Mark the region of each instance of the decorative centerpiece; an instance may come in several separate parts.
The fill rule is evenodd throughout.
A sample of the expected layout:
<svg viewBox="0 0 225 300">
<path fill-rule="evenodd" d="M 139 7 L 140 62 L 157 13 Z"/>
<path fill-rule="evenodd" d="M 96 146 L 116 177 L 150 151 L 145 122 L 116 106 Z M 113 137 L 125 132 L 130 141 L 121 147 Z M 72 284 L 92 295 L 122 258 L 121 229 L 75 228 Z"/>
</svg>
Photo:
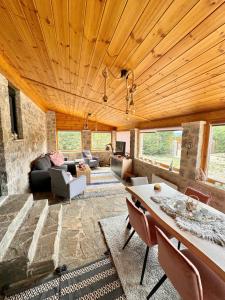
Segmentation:
<svg viewBox="0 0 225 300">
<path fill-rule="evenodd" d="M 159 183 L 156 183 L 154 186 L 154 190 L 157 191 L 161 191 L 161 187 Z"/>
<path fill-rule="evenodd" d="M 186 209 L 187 211 L 192 213 L 192 212 L 197 210 L 198 202 L 193 199 L 189 197 L 188 198 L 186 202 Z"/>
</svg>

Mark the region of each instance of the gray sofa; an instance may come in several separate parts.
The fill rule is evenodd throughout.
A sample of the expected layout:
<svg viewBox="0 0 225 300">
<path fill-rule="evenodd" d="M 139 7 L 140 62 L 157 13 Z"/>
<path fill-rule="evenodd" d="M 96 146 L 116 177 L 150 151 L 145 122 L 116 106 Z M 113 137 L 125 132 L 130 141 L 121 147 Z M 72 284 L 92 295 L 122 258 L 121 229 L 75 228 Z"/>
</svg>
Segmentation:
<svg viewBox="0 0 225 300">
<path fill-rule="evenodd" d="M 75 175 L 75 162 L 73 161 L 65 161 L 64 165 L 58 166 L 54 166 L 52 163 L 48 154 L 45 155 L 40 157 L 39 157 L 34 161 L 32 162 L 31 167 L 31 171 L 29 175 L 30 185 L 31 191 L 34 192 L 46 192 L 51 191 L 51 178 L 49 173 L 49 169 L 53 167 L 57 169 L 58 169 L 70 172 L 73 175 Z"/>
</svg>

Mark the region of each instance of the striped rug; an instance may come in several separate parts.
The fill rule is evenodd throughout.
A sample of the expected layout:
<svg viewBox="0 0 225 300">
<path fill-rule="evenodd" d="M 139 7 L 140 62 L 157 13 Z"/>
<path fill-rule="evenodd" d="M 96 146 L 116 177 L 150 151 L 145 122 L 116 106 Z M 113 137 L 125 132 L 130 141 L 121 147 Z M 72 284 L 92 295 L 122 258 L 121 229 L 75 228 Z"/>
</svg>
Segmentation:
<svg viewBox="0 0 225 300">
<path fill-rule="evenodd" d="M 78 198 L 81 199 L 87 199 L 95 197 L 104 197 L 116 195 L 121 194 L 127 194 L 127 193 L 123 184 L 119 178 L 114 175 L 116 174 L 113 173 L 109 167 L 102 167 L 91 171 L 91 184 L 87 185 L 84 195 L 82 194 L 78 196 L 77 195 L 74 199 Z"/>
<path fill-rule="evenodd" d="M 40 300 L 38 299 L 54 300 L 58 299 L 67 300 L 77 299 L 82 300 L 95 300 L 99 299 L 104 300 L 124 300 L 126 299 L 119 279 L 115 268 L 110 257 L 105 257 L 92 263 L 77 269 L 63 273 L 61 276 L 45 282 L 19 293 L 6 297 L 5 300 Z"/>
</svg>

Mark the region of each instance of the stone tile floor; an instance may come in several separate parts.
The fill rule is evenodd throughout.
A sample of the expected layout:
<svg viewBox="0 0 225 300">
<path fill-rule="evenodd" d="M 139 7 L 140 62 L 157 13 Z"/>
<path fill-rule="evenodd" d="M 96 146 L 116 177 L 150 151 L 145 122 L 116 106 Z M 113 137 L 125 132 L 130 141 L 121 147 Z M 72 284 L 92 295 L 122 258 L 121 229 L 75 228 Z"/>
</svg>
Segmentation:
<svg viewBox="0 0 225 300">
<path fill-rule="evenodd" d="M 50 193 L 41 193 L 34 195 L 34 199 L 49 199 L 49 204 L 53 204 L 63 202 L 63 215 L 61 239 L 60 243 L 59 260 L 59 265 L 66 264 L 71 269 L 75 268 L 96 260 L 102 257 L 107 249 L 101 229 L 98 221 L 101 219 L 126 213 L 127 209 L 125 199 L 125 195 L 110 196 L 85 199 L 72 200 L 71 205 L 60 200 L 53 200 Z"/>
</svg>

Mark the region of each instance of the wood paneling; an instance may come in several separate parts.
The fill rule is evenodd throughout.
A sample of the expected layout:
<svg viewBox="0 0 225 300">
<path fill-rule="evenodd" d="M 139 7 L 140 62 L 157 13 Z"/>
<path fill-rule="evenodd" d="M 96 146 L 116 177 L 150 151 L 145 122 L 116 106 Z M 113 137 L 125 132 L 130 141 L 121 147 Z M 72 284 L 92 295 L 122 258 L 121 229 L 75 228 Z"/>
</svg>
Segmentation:
<svg viewBox="0 0 225 300">
<path fill-rule="evenodd" d="M 0 54 L 4 58 L 0 60 L 0 70 L 10 79 L 15 76 L 14 83 L 30 96 L 41 107 L 72 116 L 83 117 L 85 113 L 93 113 L 92 121 L 122 128 L 128 128 L 140 125 L 141 128 L 160 123 L 166 125 L 182 122 L 182 117 L 196 113 L 225 109 L 225 62 L 225 0 L 75 0 L 0 0 Z M 102 71 L 107 66 L 114 74 L 119 75 L 120 68 L 133 68 L 138 87 L 135 97 L 136 113 L 126 119 L 125 112 L 125 82 L 109 78 L 108 94 L 109 100 L 106 106 L 102 104 L 103 88 Z"/>
<path fill-rule="evenodd" d="M 84 128 L 84 118 L 80 118 L 75 116 L 69 115 L 68 114 L 56 113 L 56 126 L 57 130 L 83 130 Z M 115 127 L 109 126 L 108 125 L 92 121 L 88 121 L 88 128 L 93 131 L 97 130 L 98 131 L 111 131 L 116 129 Z"/>
<path fill-rule="evenodd" d="M 159 119 L 151 121 L 138 123 L 136 127 L 142 129 L 148 129 L 172 127 L 178 127 L 182 125 L 182 123 L 198 121 L 201 120 L 201 121 L 205 121 L 212 124 L 225 123 L 225 110 L 218 110 L 214 111 L 211 111 L 193 114 L 185 115 L 169 118 Z M 117 127 L 117 130 L 121 131 L 130 129 L 129 128 L 129 126 L 121 126 Z"/>
</svg>

